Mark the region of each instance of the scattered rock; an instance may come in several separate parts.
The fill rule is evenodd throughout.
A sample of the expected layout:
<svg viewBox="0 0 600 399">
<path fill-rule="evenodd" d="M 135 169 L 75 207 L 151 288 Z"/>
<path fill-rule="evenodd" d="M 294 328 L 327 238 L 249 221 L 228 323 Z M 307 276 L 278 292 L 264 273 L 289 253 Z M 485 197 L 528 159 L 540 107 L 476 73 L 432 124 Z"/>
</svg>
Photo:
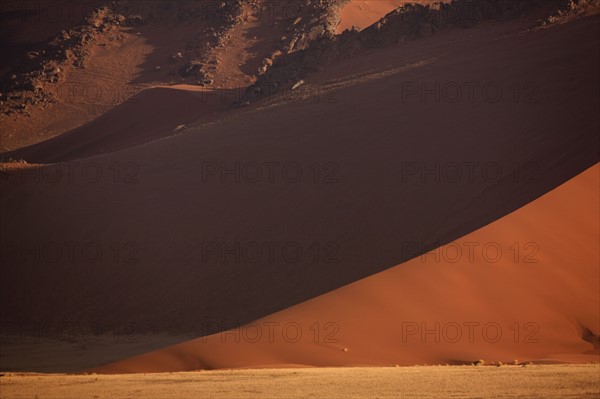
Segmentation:
<svg viewBox="0 0 600 399">
<path fill-rule="evenodd" d="M 203 64 L 199 61 L 191 61 L 183 65 L 180 69 L 180 74 L 183 76 L 198 76 L 202 79 L 206 79 L 206 74 L 203 70 Z"/>
<path fill-rule="evenodd" d="M 450 28 L 469 28 L 489 18 L 489 10 L 497 10 L 498 14 L 507 16 L 537 10 L 544 12 L 568 7 L 569 1 L 563 0 L 458 0 L 448 3 L 437 3 L 425 5 L 416 2 L 407 4 L 388 14 L 381 20 L 360 32 L 355 27 L 336 36 L 335 29 L 339 21 L 339 5 L 345 0 L 306 0 L 305 8 L 311 12 L 320 18 L 306 18 L 290 20 L 288 33 L 282 40 L 280 45 L 283 53 L 272 65 L 261 65 L 256 83 L 246 90 L 247 101 L 258 101 L 261 97 L 252 97 L 255 93 L 252 86 L 262 88 L 263 95 L 271 95 L 282 87 L 289 87 L 287 83 L 303 79 L 306 75 L 320 70 L 337 61 L 377 48 L 392 45 L 433 35 L 442 30 Z M 457 18 L 446 18 L 449 14 Z"/>
<path fill-rule="evenodd" d="M 302 80 L 302 79 L 298 81 L 292 86 L 292 90 L 294 90 L 298 88 L 304 84 L 305 82 L 306 81 Z"/>
<path fill-rule="evenodd" d="M 142 16 L 137 14 L 133 15 L 128 15 L 126 18 L 126 20 L 127 24 L 132 25 L 141 25 L 145 24 L 145 22 Z"/>
<path fill-rule="evenodd" d="M 127 19 L 124 15 L 118 14 L 114 15 L 113 14 L 112 18 L 115 23 L 120 24 L 124 23 L 128 20 Z"/>
</svg>

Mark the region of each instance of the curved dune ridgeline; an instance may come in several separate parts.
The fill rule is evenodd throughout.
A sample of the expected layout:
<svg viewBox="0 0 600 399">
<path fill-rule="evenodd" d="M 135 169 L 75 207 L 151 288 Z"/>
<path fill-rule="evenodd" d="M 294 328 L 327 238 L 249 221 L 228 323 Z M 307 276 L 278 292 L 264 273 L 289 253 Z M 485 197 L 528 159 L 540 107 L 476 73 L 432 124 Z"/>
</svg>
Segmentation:
<svg viewBox="0 0 600 399">
<path fill-rule="evenodd" d="M 109 364 L 101 372 L 177 370 L 278 365 L 379 365 L 489 361 L 597 361 L 598 236 L 599 86 L 599 18 L 597 14 L 545 27 L 489 21 L 467 29 L 453 27 L 431 36 L 358 53 L 288 84 L 297 88 L 234 109 L 213 96 L 207 101 L 188 88 L 152 88 L 137 94 L 137 103 L 124 103 L 71 132 L 23 150 L 29 163 L 2 167 L 0 313 L 10 338 L 3 345 L 3 368 L 51 371 L 82 371 Z M 220 332 L 255 322 L 298 323 L 303 332 L 297 344 L 263 341 L 220 344 Z M 463 250 L 470 241 L 500 243 L 503 255 L 498 262 L 421 261 L 420 254 L 456 241 Z M 21 351 L 21 337 L 41 328 L 57 326 L 66 331 L 71 324 L 89 326 L 109 338 L 75 345 L 67 339 L 42 340 Z M 429 330 L 437 321 L 448 335 L 457 322 L 462 329 L 462 341 L 434 343 L 427 333 L 421 342 L 422 322 Z M 476 330 L 476 342 L 465 341 L 468 323 L 496 323 L 503 330 L 498 342 Z M 260 23 L 246 27 L 260 38 Z M 134 339 L 123 343 L 123 325 Z M 522 263 L 530 255 L 540 262 Z"/>
<path fill-rule="evenodd" d="M 600 319 L 595 310 L 600 289 L 600 257 L 594 246 L 600 238 L 600 164 L 593 167 L 551 192 L 495 222 L 434 251 L 385 271 L 233 330 L 197 339 L 97 368 L 97 372 L 110 373 L 182 371 L 211 368 L 310 366 L 382 366 L 424 364 L 469 364 L 483 359 L 486 363 L 539 362 L 599 362 Z"/>
</svg>

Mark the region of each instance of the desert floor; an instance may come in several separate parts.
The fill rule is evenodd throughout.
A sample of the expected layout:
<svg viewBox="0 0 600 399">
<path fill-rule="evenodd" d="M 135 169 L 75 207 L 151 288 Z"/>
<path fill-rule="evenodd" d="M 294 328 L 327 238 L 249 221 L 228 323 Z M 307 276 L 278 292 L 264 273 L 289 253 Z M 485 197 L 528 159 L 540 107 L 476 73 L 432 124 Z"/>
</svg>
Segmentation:
<svg viewBox="0 0 600 399">
<path fill-rule="evenodd" d="M 1 398 L 75 398 L 79 399 L 90 398 L 227 398 L 407 398 L 470 398 L 493 397 L 528 398 L 598 398 L 600 394 L 600 364 L 568 365 L 488 366 L 429 366 L 374 368 L 324 368 L 231 370 L 170 373 L 115 375 L 14 374 L 7 373 L 1 376 Z"/>
<path fill-rule="evenodd" d="M 201 2 L 121 1 L 86 14 L 77 7 L 63 9 L 87 16 L 76 30 L 73 21 L 51 21 L 35 1 L 18 10 L 0 7 L 2 53 L 12 42 L 9 70 L 22 59 L 32 65 L 29 72 L 6 74 L 0 69 L 0 398 L 530 398 L 600 398 L 600 113 L 600 0 L 483 0 L 472 16 L 472 0 L 457 0 L 452 7 L 414 8 L 387 14 L 406 0 L 351 0 L 303 0 L 310 12 L 301 17 L 264 13 L 271 0 L 222 1 L 222 11 L 211 16 Z"/>
</svg>

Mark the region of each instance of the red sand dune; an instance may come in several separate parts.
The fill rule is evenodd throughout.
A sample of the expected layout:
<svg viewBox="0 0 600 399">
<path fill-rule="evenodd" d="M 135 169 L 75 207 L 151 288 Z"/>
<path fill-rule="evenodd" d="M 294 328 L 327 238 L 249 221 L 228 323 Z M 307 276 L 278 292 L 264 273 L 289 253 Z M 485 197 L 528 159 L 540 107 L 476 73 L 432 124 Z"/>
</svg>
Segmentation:
<svg viewBox="0 0 600 399">
<path fill-rule="evenodd" d="M 208 90 L 197 86 L 179 85 L 181 86 L 157 87 L 144 90 L 91 122 L 49 140 L 18 150 L 15 157 L 27 160 L 33 159 L 39 163 L 48 163 L 71 160 L 98 154 L 103 154 L 130 147 L 171 135 L 181 126 L 213 115 L 228 108 L 232 97 L 236 95 L 234 90 Z"/>
<path fill-rule="evenodd" d="M 592 168 L 549 193 L 509 215 L 446 246 L 393 268 L 236 329 L 197 339 L 95 369 L 95 371 L 113 373 L 181 371 L 199 369 L 303 365 L 312 366 L 345 366 L 465 363 L 483 360 L 507 363 L 515 360 L 600 362 L 600 342 L 593 344 L 584 340 L 586 328 L 598 339 L 600 332 L 600 316 L 597 311 L 600 288 L 600 255 L 597 250 L 600 234 L 600 164 Z"/>
<path fill-rule="evenodd" d="M 119 136 L 68 138 L 70 147 L 40 151 L 35 157 L 77 159 L 74 181 L 66 173 L 59 180 L 46 177 L 65 165 L 50 165 L 13 179 L 2 175 L 1 242 L 17 245 L 17 251 L 3 255 L 0 295 L 2 321 L 18 323 L 63 323 L 92 320 L 105 327 L 135 321 L 140 332 L 163 331 L 175 325 L 188 334 L 200 323 L 251 322 L 399 264 L 416 255 L 403 252 L 402 243 L 444 244 L 465 235 L 525 205 L 598 162 L 598 20 L 598 16 L 547 29 L 526 32 L 510 23 L 455 31 L 357 57 L 307 78 L 305 87 L 315 84 L 326 97 L 293 101 L 274 99 L 176 135 L 100 156 L 105 150 L 147 138 L 137 123 L 152 130 L 154 124 L 166 123 L 149 136 L 169 134 L 174 126 L 170 116 L 188 117 L 177 92 L 164 121 L 153 107 L 138 109 L 139 120 L 129 119 L 126 112 L 109 121 L 119 126 Z M 590 350 L 576 327 L 581 324 L 597 334 L 594 303 L 595 272 L 587 262 L 557 271 L 552 269 L 555 256 L 548 255 L 549 265 L 505 265 L 515 273 L 490 274 L 484 266 L 464 266 L 473 272 L 461 274 L 441 265 L 405 265 L 390 272 L 414 282 L 399 291 L 372 289 L 369 282 L 343 289 L 330 298 L 335 302 L 347 290 L 366 290 L 372 305 L 330 306 L 349 316 L 327 315 L 333 320 L 318 320 L 322 329 L 327 321 L 339 322 L 340 343 L 323 345 L 328 364 L 369 362 L 357 339 L 378 329 L 368 317 L 400 310 L 399 321 L 447 321 L 460 315 L 449 311 L 460 304 L 464 312 L 457 321 L 499 322 L 540 323 L 540 345 L 512 347 L 506 343 L 467 353 L 469 345 L 454 353 L 450 344 L 438 353 L 388 353 L 386 340 L 368 347 L 377 362 L 402 363 L 464 359 L 483 356 L 500 359 L 500 349 L 532 359 Z M 216 256 L 202 262 L 205 242 L 248 243 L 296 243 L 307 252 L 315 244 L 336 244 L 338 263 L 325 263 L 323 258 L 290 262 L 278 251 L 273 261 L 257 263 L 246 259 L 223 265 Z M 495 82 L 505 90 L 500 101 L 422 101 L 418 95 L 405 96 L 405 83 L 434 85 L 438 83 Z M 18 251 L 19 247 L 64 242 L 95 243 L 106 255 L 96 262 L 62 258 L 48 265 Z M 273 163 L 297 163 L 303 172 L 303 179 L 295 184 L 283 179 L 279 167 L 274 184 L 265 175 L 259 182 L 207 172 L 206 167 Z M 407 166 L 431 168 L 452 163 L 474 163 L 480 166 L 474 179 L 450 180 L 402 176 Z M 213 348 L 199 360 L 195 355 L 176 357 L 164 367 L 218 367 L 229 359 Z M 314 363 L 311 354 L 285 350 L 266 353 L 259 363 Z M 481 168 L 494 163 L 505 171 L 499 179 L 484 179 Z M 529 83 L 538 89 L 515 98 L 513 88 Z M 229 347 L 250 354 L 262 352 L 259 344 Z M 100 179 L 81 175 L 87 165 L 103 173 Z M 528 237 L 529 227 L 518 241 L 536 241 L 539 237 Z M 133 244 L 136 263 L 125 262 Z M 533 172 L 533 176 L 513 175 L 515 164 L 519 172 Z M 573 311 L 570 325 L 564 320 L 566 310 Z M 286 317 L 301 318 L 311 313 L 290 313 Z M 564 303 L 550 300 L 567 296 L 574 297 Z M 240 365 L 247 364 L 245 358 L 230 357 Z M 397 304 L 399 294 L 411 302 Z M 398 333 L 390 331 L 387 339 L 394 340 Z M 89 359 L 90 368 L 99 364 L 96 359 Z M 581 288 L 570 285 L 584 278 Z M 548 287 L 536 284 L 541 278 Z"/>
<path fill-rule="evenodd" d="M 361 30 L 376 22 L 390 12 L 408 2 L 404 0 L 391 0 L 387 1 L 367 0 L 353 0 L 341 8 L 341 20 L 336 30 L 338 34 L 346 30 L 356 26 Z"/>
<path fill-rule="evenodd" d="M 414 1 L 398 0 L 352 0 L 341 8 L 341 20 L 336 29 L 336 33 L 341 33 L 347 29 L 351 29 L 354 25 L 361 30 L 373 24 L 395 9 L 407 3 L 413 3 L 424 4 L 437 2 L 434 0 L 418 0 Z"/>
</svg>

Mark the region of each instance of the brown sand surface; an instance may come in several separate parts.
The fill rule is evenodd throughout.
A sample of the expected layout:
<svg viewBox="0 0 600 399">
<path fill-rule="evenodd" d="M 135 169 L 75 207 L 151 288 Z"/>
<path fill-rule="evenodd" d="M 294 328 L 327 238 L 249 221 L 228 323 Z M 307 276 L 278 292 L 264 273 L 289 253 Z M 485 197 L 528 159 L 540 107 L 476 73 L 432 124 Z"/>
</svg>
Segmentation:
<svg viewBox="0 0 600 399">
<path fill-rule="evenodd" d="M 41 159 L 76 159 L 78 163 L 30 167 L 30 171 L 2 175 L 1 235 L 3 246 L 0 292 L 2 321 L 18 330 L 30 331 L 32 323 L 65 326 L 69 323 L 95 323 L 107 330 L 118 324 L 135 323 L 137 333 L 178 331 L 186 341 L 189 334 L 206 335 L 205 324 L 227 331 L 232 323 L 246 324 L 285 309 L 336 289 L 418 256 L 412 243 L 431 249 L 460 238 L 527 204 L 598 162 L 598 16 L 546 29 L 525 31 L 514 24 L 481 26 L 375 52 L 352 67 L 346 64 L 313 77 L 327 97 L 298 99 L 280 98 L 248 108 L 225 119 L 195 124 L 180 134 L 107 154 L 102 140 L 95 144 L 83 135 L 57 156 L 52 148 L 36 154 Z M 356 308 L 333 306 L 349 318 L 339 316 L 339 342 L 313 345 L 305 352 L 284 344 L 201 345 L 192 342 L 190 352 L 168 349 L 160 353 L 167 363 L 129 363 L 135 367 L 184 369 L 250 363 L 256 351 L 256 364 L 392 364 L 417 362 L 500 360 L 517 354 L 533 359 L 589 360 L 597 334 L 597 263 L 587 245 L 598 231 L 588 226 L 589 236 L 577 229 L 561 239 L 583 247 L 576 253 L 545 236 L 528 236 L 540 226 L 530 221 L 531 226 L 515 232 L 521 245 L 539 240 L 543 263 L 505 266 L 514 273 L 490 273 L 501 265 L 464 265 L 474 276 L 437 264 L 412 266 L 417 260 L 393 270 L 414 283 L 399 282 L 406 291 L 380 291 L 377 284 L 342 289 L 363 291 L 380 309 L 354 302 Z M 498 322 L 503 330 L 502 344 L 462 345 L 413 345 L 405 354 L 387 350 L 386 344 L 404 346 L 396 331 L 386 331 L 380 347 L 359 338 L 378 329 L 377 324 L 359 323 L 371 315 L 374 321 L 394 310 L 402 311 L 390 326 L 411 322 Z M 504 91 L 499 101 L 467 101 L 450 102 L 406 94 L 406 83 L 425 83 L 434 88 L 436 83 L 496 82 Z M 120 138 L 127 144 L 143 135 L 135 124 L 163 123 L 151 107 L 145 120 L 127 120 L 125 113 L 112 121 L 122 127 Z M 230 248 L 251 243 L 279 245 L 272 258 L 264 252 L 258 262 L 246 253 L 220 256 L 214 245 Z M 319 321 L 320 343 L 339 315 L 328 315 L 302 326 L 304 343 L 312 343 L 310 326 Z M 521 343 L 531 329 L 529 322 L 538 323 L 540 343 Z M 438 171 L 451 164 L 461 167 L 462 177 L 452 180 Z M 70 346 L 90 368 L 106 362 Z M 282 245 L 291 243 L 305 254 L 299 260 L 281 252 Z M 301 180 L 280 174 L 285 163 L 295 163 L 287 172 L 302 171 Z M 239 172 L 257 165 L 263 165 L 261 178 Z M 489 166 L 504 171 L 495 179 L 480 172 Z M 518 240 L 492 233 L 505 248 Z M 558 225 L 541 225 L 562 234 L 562 219 L 551 219 Z M 66 253 L 68 242 L 77 244 L 75 259 Z M 307 319 L 311 314 L 289 312 L 286 317 Z M 511 341 L 511 326 L 521 332 L 516 343 Z M 471 179 L 464 165 L 474 163 L 476 172 Z M 272 181 L 265 163 L 277 168 Z M 11 369 L 10 360 L 3 356 L 1 367 Z M 90 243 L 102 256 L 89 256 Z M 571 256 L 550 252 L 555 245 Z M 57 245 L 63 250 L 57 260 L 52 251 Z M 515 97 L 514 87 L 529 87 Z M 571 218 L 580 220 L 579 208 L 579 203 Z M 464 313 L 445 311 L 451 309 L 464 308 Z M 221 356 L 225 346 L 232 356 Z"/>
<path fill-rule="evenodd" d="M 419 0 L 415 1 L 397 0 L 351 0 L 341 8 L 341 20 L 336 29 L 336 33 L 340 33 L 347 29 L 350 29 L 354 26 L 361 30 L 368 27 L 382 18 L 390 12 L 407 3 L 412 3 L 425 4 L 436 2 L 432 0 Z"/>
<path fill-rule="evenodd" d="M 208 118 L 229 108 L 229 91 L 213 90 L 196 86 L 178 85 L 179 86 L 156 87 L 145 89 L 87 124 L 51 139 L 22 149 L 13 158 L 18 159 L 37 159 L 42 162 L 47 163 L 72 160 L 101 153 L 107 153 L 141 144 L 180 132 L 189 123 Z"/>
<path fill-rule="evenodd" d="M 277 49 L 282 36 L 286 33 L 280 16 L 270 18 L 257 12 L 269 6 L 263 1 L 244 7 L 243 19 L 232 30 L 222 44 L 202 53 L 214 58 L 212 78 L 208 81 L 197 75 L 183 76 L 179 71 L 185 61 L 176 58 L 198 50 L 197 38 L 207 28 L 217 28 L 222 19 L 208 18 L 215 13 L 217 2 L 179 2 L 176 7 L 165 2 L 116 2 L 114 9 L 128 15 L 139 12 L 149 19 L 138 25 L 118 25 L 97 34 L 86 44 L 85 69 L 63 64 L 63 75 L 56 84 L 38 84 L 54 96 L 54 102 L 28 106 L 27 113 L 0 114 L 0 151 L 10 151 L 33 145 L 66 133 L 80 135 L 83 141 L 100 133 L 98 129 L 112 129 L 111 134 L 123 136 L 118 127 L 106 123 L 107 118 L 112 119 L 121 112 L 130 112 L 132 102 L 148 101 L 144 109 L 147 115 L 156 113 L 156 102 L 147 98 L 156 98 L 154 87 L 160 86 L 187 86 L 193 90 L 204 87 L 211 93 L 218 92 L 219 102 L 229 105 L 242 95 L 235 93 L 254 81 L 262 61 Z M 28 50 L 42 48 L 44 43 L 61 32 L 78 25 L 89 10 L 100 5 L 102 1 L 52 3 L 48 2 L 20 1 L 7 3 L 2 9 L 2 49 L 3 59 L 0 72 L 6 72 L 16 65 L 31 63 L 27 56 Z M 191 99 L 187 105 L 183 105 L 170 94 L 165 94 L 160 103 L 165 104 L 165 110 L 157 115 L 174 123 L 182 119 L 176 115 L 185 114 L 187 119 L 199 120 L 205 116 L 204 108 Z M 170 134 L 169 126 L 154 122 L 144 141 L 155 139 L 154 130 L 163 129 L 162 137 Z M 145 132 L 149 128 L 142 123 L 134 126 L 130 124 L 130 131 Z M 68 146 L 62 139 L 50 145 L 51 151 Z M 138 114 L 134 109 L 127 119 L 140 122 Z M 170 105 L 181 109 L 170 118 Z M 124 141 L 124 148 L 136 142 Z M 31 153 L 27 151 L 17 157 L 27 157 Z M 185 10 L 197 17 L 191 19 Z M 105 140 L 98 148 L 107 147 Z M 159 19 L 147 15 L 162 15 Z"/>
<path fill-rule="evenodd" d="M 56 375 L 7 373 L 1 377 L 2 391 L 0 396 L 4 399 L 46 398 L 50 399 L 113 398 L 164 398 L 168 399 L 207 398 L 336 398 L 440 398 L 444 397 L 461 398 L 501 397 L 520 398 L 597 398 L 600 393 L 598 375 L 600 365 L 538 365 L 525 367 L 519 366 L 485 367 L 459 366 L 420 366 L 401 368 L 348 368 L 240 370 L 124 375 Z"/>
<path fill-rule="evenodd" d="M 0 65 L 0 74 L 4 74 L 13 67 L 29 62 L 26 55 L 29 50 L 46 42 L 48 38 L 62 30 L 68 30 L 82 21 L 88 11 L 102 1 L 73 2 L 62 10 L 51 3 L 42 3 L 32 0 L 23 0 L 16 2 L 6 2 L 0 11 L 3 23 L 0 27 L 0 34 L 2 38 L 2 45 L 0 49 L 1 58 Z"/>
<path fill-rule="evenodd" d="M 349 366 L 369 365 L 469 363 L 480 360 L 507 363 L 515 360 L 593 362 L 600 362 L 600 315 L 596 312 L 600 293 L 600 259 L 596 245 L 600 238 L 600 164 L 513 213 L 452 243 L 393 268 L 236 329 L 197 339 L 97 369 L 103 372 L 161 372 L 212 368 L 255 367 L 274 365 Z"/>
</svg>

